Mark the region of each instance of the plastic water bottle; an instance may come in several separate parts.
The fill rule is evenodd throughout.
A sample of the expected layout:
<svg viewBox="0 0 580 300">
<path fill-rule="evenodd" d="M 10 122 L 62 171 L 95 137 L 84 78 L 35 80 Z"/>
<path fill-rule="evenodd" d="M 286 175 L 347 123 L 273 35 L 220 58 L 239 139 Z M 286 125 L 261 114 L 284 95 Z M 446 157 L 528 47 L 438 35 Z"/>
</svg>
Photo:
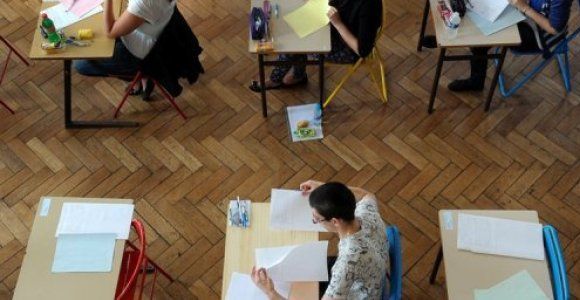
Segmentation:
<svg viewBox="0 0 580 300">
<path fill-rule="evenodd" d="M 315 125 L 320 126 L 322 122 L 322 108 L 320 103 L 318 103 L 315 105 L 314 116 L 314 121 Z"/>
<path fill-rule="evenodd" d="M 58 43 L 61 41 L 61 37 L 59 35 L 56 31 L 54 24 L 54 22 L 49 18 L 48 17 L 46 13 L 42 13 L 41 15 L 42 19 L 41 24 L 42 27 L 45 31 L 47 35 L 47 38 L 50 43 Z"/>
</svg>

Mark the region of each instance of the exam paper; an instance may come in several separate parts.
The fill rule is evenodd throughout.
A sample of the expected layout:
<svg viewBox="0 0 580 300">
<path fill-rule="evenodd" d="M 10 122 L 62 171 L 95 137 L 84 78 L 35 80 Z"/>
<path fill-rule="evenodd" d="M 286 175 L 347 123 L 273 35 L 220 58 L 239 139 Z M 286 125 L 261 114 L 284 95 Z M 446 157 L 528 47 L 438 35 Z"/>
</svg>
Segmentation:
<svg viewBox="0 0 580 300">
<path fill-rule="evenodd" d="M 525 20 L 525 16 L 521 13 L 514 7 L 510 5 L 501 14 L 495 21 L 496 22 L 491 22 L 476 13 L 469 11 L 466 14 L 476 26 L 483 34 L 487 36 L 500 31 L 506 28 L 516 24 L 521 21 Z"/>
<path fill-rule="evenodd" d="M 507 0 L 471 0 L 467 6 L 469 10 L 473 11 L 489 21 L 494 22 L 501 14 L 504 10 L 509 4 Z"/>
<path fill-rule="evenodd" d="M 549 299 L 526 269 L 516 274 L 488 289 L 474 289 L 474 296 L 475 300 L 545 300 Z"/>
<path fill-rule="evenodd" d="M 61 3 L 44 10 L 42 13 L 46 13 L 49 18 L 53 20 L 56 30 L 62 29 L 73 24 L 103 11 L 102 5 L 99 5 L 85 14 L 79 17 L 72 12 L 67 12 L 66 9 L 69 8 Z M 78 0 L 76 1 L 82 1 Z"/>
<path fill-rule="evenodd" d="M 289 282 L 302 281 L 328 281 L 327 260 L 327 255 L 328 241 L 318 241 L 300 245 L 266 248 L 257 248 L 255 253 L 256 257 L 256 266 L 262 268 L 266 268 L 269 276 L 275 281 Z"/>
<path fill-rule="evenodd" d="M 250 275 L 241 273 L 233 272 L 231 277 L 230 282 L 225 299 L 228 300 L 268 300 L 268 297 L 256 286 L 252 280 Z M 274 282 L 274 288 L 283 298 L 288 299 L 290 292 L 291 287 L 291 283 L 287 282 Z"/>
<path fill-rule="evenodd" d="M 301 191 L 278 189 L 272 189 L 271 195 L 270 216 L 270 227 L 274 229 L 292 230 L 299 231 L 311 231 L 322 232 L 327 231 L 319 224 L 313 224 L 312 219 L 312 212 L 308 202 L 307 196 L 303 196 Z"/>
<path fill-rule="evenodd" d="M 134 208 L 134 204 L 115 204 L 93 203 L 73 203 L 69 202 L 63 204 L 60 217 L 55 236 L 57 237 L 62 234 L 116 233 L 117 239 L 127 239 L 129 234 L 131 220 Z"/>
<path fill-rule="evenodd" d="M 67 10 L 75 15 L 79 18 L 81 17 L 103 3 L 103 0 L 60 0 L 60 2 L 65 8 Z"/>
<path fill-rule="evenodd" d="M 313 33 L 322 28 L 330 22 L 327 15 L 329 9 L 328 0 L 309 0 L 308 2 L 300 7 L 284 16 L 284 19 L 301 39 Z"/>
<path fill-rule="evenodd" d="M 55 254 L 52 267 L 52 273 L 77 272 L 110 272 L 112 268 L 116 235 L 112 233 L 106 233 L 104 234 L 61 234 L 57 239 Z"/>
<path fill-rule="evenodd" d="M 466 250 L 474 252 L 507 256 L 538 260 L 544 260 L 544 251 L 542 229 L 542 225 L 538 223 L 534 223 L 487 217 L 458 213 L 458 231 L 457 248 L 461 250 Z"/>
</svg>

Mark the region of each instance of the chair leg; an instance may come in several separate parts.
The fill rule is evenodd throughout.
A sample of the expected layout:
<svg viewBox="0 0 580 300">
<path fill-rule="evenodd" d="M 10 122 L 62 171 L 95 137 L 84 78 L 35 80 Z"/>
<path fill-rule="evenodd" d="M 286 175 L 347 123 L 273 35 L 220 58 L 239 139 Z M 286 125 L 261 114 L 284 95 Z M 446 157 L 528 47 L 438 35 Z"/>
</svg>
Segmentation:
<svg viewBox="0 0 580 300">
<path fill-rule="evenodd" d="M 121 108 L 124 104 L 128 98 L 129 95 L 131 91 L 137 83 L 138 82 L 142 79 L 142 73 L 140 72 L 138 72 L 133 80 L 130 84 L 125 93 L 119 105 L 118 105 L 114 114 L 114 118 L 118 118 L 118 114 Z"/>
<path fill-rule="evenodd" d="M 440 248 L 433 266 L 429 281 L 430 284 L 434 284 L 443 256 L 443 254 L 442 245 Z"/>
<path fill-rule="evenodd" d="M 557 60 L 562 78 L 566 91 L 566 92 L 570 92 L 571 90 L 570 75 L 569 67 L 568 52 L 565 48 L 564 53 L 558 54 L 557 55 Z"/>
<path fill-rule="evenodd" d="M 379 96 L 382 102 L 386 103 L 388 99 L 387 96 L 387 91 L 386 80 L 384 71 L 384 67 L 382 61 L 379 51 L 375 48 L 369 59 L 365 62 L 369 73 L 371 74 L 371 77 L 377 88 L 379 93 Z M 378 65 L 378 75 L 374 68 L 375 64 Z"/>
<path fill-rule="evenodd" d="M 342 87 L 346 81 L 350 78 L 359 67 L 364 59 L 359 59 L 349 70 L 347 74 L 343 77 L 337 86 L 329 96 L 326 100 L 323 105 L 324 109 L 331 101 Z"/>
<path fill-rule="evenodd" d="M 163 86 L 159 84 L 156 80 L 153 80 L 154 84 L 159 88 L 164 96 L 178 112 L 182 117 L 185 120 L 187 120 L 187 118 L 185 114 L 183 112 L 177 105 L 174 100 L 174 97 L 169 94 L 163 87 Z"/>
<path fill-rule="evenodd" d="M 0 75 L 0 84 L 2 83 L 5 76 L 12 52 L 14 51 L 10 50 L 9 51 L 5 61 L 2 72 Z"/>
</svg>

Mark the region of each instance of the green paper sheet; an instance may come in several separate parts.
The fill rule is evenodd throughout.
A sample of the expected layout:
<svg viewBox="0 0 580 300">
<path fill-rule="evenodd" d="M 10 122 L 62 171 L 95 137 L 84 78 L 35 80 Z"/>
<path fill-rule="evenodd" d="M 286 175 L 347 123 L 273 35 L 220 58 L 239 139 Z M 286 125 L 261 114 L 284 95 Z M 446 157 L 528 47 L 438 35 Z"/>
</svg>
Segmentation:
<svg viewBox="0 0 580 300">
<path fill-rule="evenodd" d="M 309 0 L 308 2 L 300 7 L 284 16 L 284 19 L 301 39 L 317 31 L 329 23 L 327 15 L 329 9 L 328 0 Z"/>
<path fill-rule="evenodd" d="M 474 289 L 474 296 L 475 300 L 545 300 L 549 299 L 528 272 L 527 269 L 516 274 L 488 289 Z"/>
</svg>

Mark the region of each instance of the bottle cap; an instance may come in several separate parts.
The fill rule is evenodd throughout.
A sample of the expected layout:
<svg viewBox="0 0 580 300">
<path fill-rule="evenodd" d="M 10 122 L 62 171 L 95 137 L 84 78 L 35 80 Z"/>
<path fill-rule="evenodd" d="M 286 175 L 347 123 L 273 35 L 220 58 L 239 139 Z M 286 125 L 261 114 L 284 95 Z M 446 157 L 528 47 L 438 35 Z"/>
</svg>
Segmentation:
<svg viewBox="0 0 580 300">
<path fill-rule="evenodd" d="M 41 16 L 43 18 L 47 18 L 48 17 L 46 13 L 42 13 Z"/>
<path fill-rule="evenodd" d="M 458 12 L 453 12 L 449 19 L 449 23 L 454 25 L 457 26 L 460 24 L 461 20 L 461 18 Z"/>
</svg>

